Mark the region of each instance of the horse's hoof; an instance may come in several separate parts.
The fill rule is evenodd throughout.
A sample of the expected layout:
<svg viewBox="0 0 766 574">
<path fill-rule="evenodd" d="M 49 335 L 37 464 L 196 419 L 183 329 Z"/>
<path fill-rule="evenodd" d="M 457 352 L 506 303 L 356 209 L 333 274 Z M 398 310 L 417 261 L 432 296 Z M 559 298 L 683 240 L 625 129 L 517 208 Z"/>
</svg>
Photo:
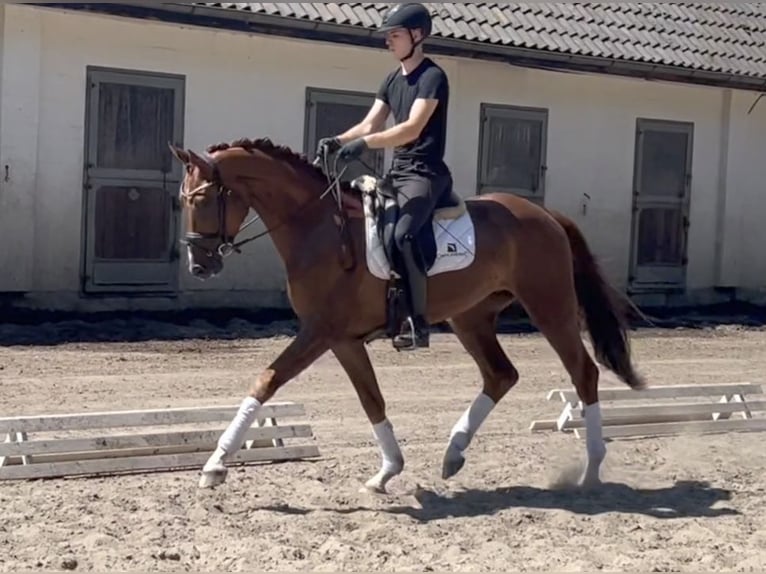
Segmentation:
<svg viewBox="0 0 766 574">
<path fill-rule="evenodd" d="M 602 482 L 598 476 L 589 476 L 587 475 L 582 478 L 580 482 L 580 486 L 585 488 L 589 488 L 601 486 Z"/>
<path fill-rule="evenodd" d="M 583 492 L 590 492 L 597 491 L 601 487 L 602 483 L 599 479 L 595 479 L 591 480 L 582 480 L 580 484 L 580 490 Z"/>
<path fill-rule="evenodd" d="M 465 458 L 460 454 L 454 454 L 449 457 L 445 457 L 443 464 L 442 477 L 445 480 L 452 478 L 458 474 L 461 471 L 465 464 Z"/>
<path fill-rule="evenodd" d="M 364 486 L 360 488 L 359 492 L 364 494 L 385 495 L 387 494 L 386 488 L 381 484 L 373 480 L 369 480 Z"/>
<path fill-rule="evenodd" d="M 598 489 L 602 484 L 598 471 L 592 472 L 586 471 L 579 482 L 579 486 L 581 490 L 588 491 Z"/>
<path fill-rule="evenodd" d="M 361 492 L 376 494 L 387 494 L 386 486 L 390 481 L 401 473 L 403 469 L 403 464 L 389 470 L 383 469 L 375 476 L 368 480 L 360 491 Z"/>
<path fill-rule="evenodd" d="M 213 469 L 207 470 L 203 470 L 199 482 L 199 488 L 204 489 L 211 489 L 221 485 L 225 482 L 229 470 L 225 466 L 220 466 Z"/>
</svg>

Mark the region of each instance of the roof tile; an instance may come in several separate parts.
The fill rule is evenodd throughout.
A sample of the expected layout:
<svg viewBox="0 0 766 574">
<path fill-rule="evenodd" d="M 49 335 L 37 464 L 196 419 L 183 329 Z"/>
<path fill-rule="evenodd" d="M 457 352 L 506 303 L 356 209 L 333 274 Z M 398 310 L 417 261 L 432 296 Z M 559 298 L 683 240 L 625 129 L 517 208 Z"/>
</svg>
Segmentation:
<svg viewBox="0 0 766 574">
<path fill-rule="evenodd" d="M 434 33 L 438 36 L 564 53 L 576 53 L 596 57 L 622 59 L 704 70 L 716 70 L 730 74 L 766 78 L 766 3 L 713 3 L 703 2 L 681 3 L 493 3 L 477 2 L 473 3 L 424 3 L 436 16 Z M 378 26 L 388 3 L 200 3 L 207 6 L 231 10 L 243 10 L 289 18 L 307 18 L 320 21 L 365 27 Z"/>
</svg>

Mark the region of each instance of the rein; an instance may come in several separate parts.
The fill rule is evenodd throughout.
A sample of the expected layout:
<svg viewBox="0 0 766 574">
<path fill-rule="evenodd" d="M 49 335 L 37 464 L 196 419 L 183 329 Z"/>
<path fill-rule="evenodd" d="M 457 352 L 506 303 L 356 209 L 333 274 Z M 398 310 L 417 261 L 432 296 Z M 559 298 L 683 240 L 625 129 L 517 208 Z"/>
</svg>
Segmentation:
<svg viewBox="0 0 766 574">
<path fill-rule="evenodd" d="M 269 235 L 274 231 L 287 223 L 288 219 L 282 221 L 273 227 L 244 240 L 235 243 L 234 239 L 244 230 L 262 219 L 259 214 L 241 226 L 233 238 L 226 235 L 226 197 L 231 195 L 233 191 L 224 185 L 221 176 L 219 166 L 212 159 L 213 180 L 203 184 L 188 193 L 184 191 L 182 182 L 181 195 L 188 200 L 212 188 L 217 188 L 218 224 L 218 232 L 207 234 L 188 232 L 180 242 L 185 245 L 194 246 L 206 252 L 208 256 L 213 256 L 213 251 L 207 243 L 220 242 L 216 252 L 224 259 L 235 252 L 241 254 L 241 247 Z M 327 175 L 329 166 L 326 158 L 323 153 L 323 158 L 317 157 L 313 165 L 317 166 L 321 158 L 328 183 L 328 187 L 323 193 L 309 201 L 290 216 L 295 217 L 309 207 L 325 198 L 328 194 L 332 193 L 337 202 L 338 209 L 342 214 L 342 191 L 340 185 L 340 180 L 346 170 L 347 166 L 334 178 Z M 337 173 L 337 159 L 333 172 Z"/>
</svg>

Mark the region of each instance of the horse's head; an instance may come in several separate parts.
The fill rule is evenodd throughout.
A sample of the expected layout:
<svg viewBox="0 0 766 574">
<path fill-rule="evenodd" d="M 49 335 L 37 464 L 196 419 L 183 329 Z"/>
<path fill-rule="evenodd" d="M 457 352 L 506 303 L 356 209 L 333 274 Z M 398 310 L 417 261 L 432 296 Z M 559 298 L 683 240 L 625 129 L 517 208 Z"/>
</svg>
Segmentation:
<svg viewBox="0 0 766 574">
<path fill-rule="evenodd" d="M 189 272 L 197 278 L 207 279 L 222 272 L 224 257 L 230 253 L 233 243 L 250 208 L 247 191 L 241 182 L 226 173 L 224 162 L 215 162 L 205 158 L 189 150 L 183 150 L 170 144 L 173 155 L 185 165 L 185 172 L 180 191 L 180 202 L 186 214 L 186 231 L 185 240 L 188 250 Z"/>
<path fill-rule="evenodd" d="M 269 234 L 283 258 L 290 258 L 290 253 L 307 233 L 307 226 L 316 226 L 321 219 L 313 216 L 318 208 L 335 214 L 341 201 L 340 190 L 328 184 L 327 176 L 303 157 L 284 146 L 275 145 L 268 137 L 256 140 L 242 139 L 209 147 L 205 157 L 169 144 L 172 153 L 186 168 L 180 192 L 181 205 L 185 212 L 186 230 L 185 242 L 188 248 L 190 273 L 204 280 L 222 272 L 224 258 L 243 245 Z M 238 233 L 258 220 L 262 220 L 268 230 L 247 239 L 234 242 Z M 251 206 L 257 213 L 257 217 L 242 226 Z M 333 202 L 322 204 L 321 200 L 333 191 Z"/>
</svg>

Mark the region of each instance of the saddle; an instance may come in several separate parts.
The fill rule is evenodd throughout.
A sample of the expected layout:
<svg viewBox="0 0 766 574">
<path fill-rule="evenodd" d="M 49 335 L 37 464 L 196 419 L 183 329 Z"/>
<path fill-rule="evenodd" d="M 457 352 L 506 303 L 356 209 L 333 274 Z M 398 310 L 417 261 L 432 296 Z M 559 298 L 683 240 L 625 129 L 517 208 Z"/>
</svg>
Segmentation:
<svg viewBox="0 0 766 574">
<path fill-rule="evenodd" d="M 362 195 L 366 218 L 373 217 L 377 236 L 383 246 L 387 261 L 392 267 L 396 266 L 394 231 L 398 219 L 399 211 L 396 193 L 389 178 L 378 178 L 368 175 L 362 175 L 351 182 L 351 187 Z M 451 186 L 443 195 L 431 215 L 431 220 L 424 225 L 416 241 L 423 257 L 426 272 L 432 268 L 436 258 L 436 243 L 433 223 L 438 222 L 455 220 L 466 214 L 467 210 L 464 199 Z"/>
<path fill-rule="evenodd" d="M 399 209 L 395 191 L 388 177 L 380 178 L 368 175 L 362 175 L 351 182 L 352 189 L 360 193 L 363 201 L 367 230 L 367 243 L 368 265 L 372 265 L 375 254 L 382 253 L 382 261 L 378 261 L 376 267 L 378 271 L 376 275 L 384 277 L 388 284 L 387 293 L 387 322 L 386 335 L 391 338 L 399 333 L 402 322 L 408 316 L 406 284 L 403 280 L 402 264 L 394 240 L 394 232 L 399 214 Z M 425 273 L 433 271 L 438 252 L 437 230 L 461 218 L 468 220 L 466 203 L 451 186 L 444 194 L 432 213 L 430 220 L 422 228 L 416 240 L 421 256 L 421 263 Z M 386 275 L 381 274 L 383 270 L 387 271 Z"/>
</svg>

